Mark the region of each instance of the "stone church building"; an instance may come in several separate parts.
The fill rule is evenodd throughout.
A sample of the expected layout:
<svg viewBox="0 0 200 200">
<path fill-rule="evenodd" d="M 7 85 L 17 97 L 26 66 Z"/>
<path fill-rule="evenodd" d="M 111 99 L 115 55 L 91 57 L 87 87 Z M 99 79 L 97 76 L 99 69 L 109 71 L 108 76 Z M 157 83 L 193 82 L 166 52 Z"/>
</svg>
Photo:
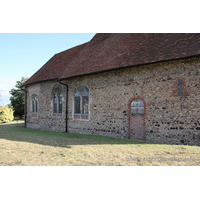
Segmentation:
<svg viewBox="0 0 200 200">
<path fill-rule="evenodd" d="M 113 33 L 111 34 L 97 34 L 88 42 L 62 52 L 55 55 L 43 66 L 24 84 L 26 92 L 26 104 L 25 108 L 26 120 L 26 127 L 30 128 L 55 131 L 75 133 L 101 135 L 119 138 L 141 140 L 158 143 L 196 145 L 200 145 L 200 34 L 121 34 Z"/>
</svg>

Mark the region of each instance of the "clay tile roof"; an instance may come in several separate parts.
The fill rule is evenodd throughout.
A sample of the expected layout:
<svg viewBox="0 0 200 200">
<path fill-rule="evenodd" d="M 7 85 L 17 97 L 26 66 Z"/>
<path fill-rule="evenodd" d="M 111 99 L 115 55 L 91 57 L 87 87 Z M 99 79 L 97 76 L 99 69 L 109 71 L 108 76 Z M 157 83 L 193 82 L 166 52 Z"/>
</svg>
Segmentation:
<svg viewBox="0 0 200 200">
<path fill-rule="evenodd" d="M 186 34 L 182 33 L 163 34 L 143 33 L 144 34 L 134 33 L 121 34 L 113 33 L 112 34 L 106 33 L 101 33 L 95 35 L 89 42 L 75 47 L 55 55 L 24 84 L 26 85 L 38 82 L 56 79 L 60 79 L 60 80 L 83 75 L 100 72 L 131 66 L 136 66 L 151 63 L 176 59 L 200 55 L 200 34 L 196 33 L 195 34 L 189 33 Z"/>
</svg>

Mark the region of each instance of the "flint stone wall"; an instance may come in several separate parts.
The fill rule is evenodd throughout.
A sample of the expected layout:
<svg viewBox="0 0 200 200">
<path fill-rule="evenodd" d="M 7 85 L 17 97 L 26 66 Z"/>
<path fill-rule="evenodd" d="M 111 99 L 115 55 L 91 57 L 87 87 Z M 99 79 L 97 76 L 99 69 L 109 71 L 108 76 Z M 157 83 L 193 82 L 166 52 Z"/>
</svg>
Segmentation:
<svg viewBox="0 0 200 200">
<path fill-rule="evenodd" d="M 144 128 L 146 141 L 158 143 L 177 144 L 200 145 L 200 107 L 199 103 L 200 97 L 200 57 L 189 58 L 152 64 L 129 68 L 69 79 L 61 82 L 67 83 L 68 87 L 68 132 L 75 133 L 103 135 L 119 138 L 128 138 L 129 134 L 131 120 L 130 119 L 129 102 L 133 97 L 137 97 L 143 99 L 146 109 L 144 118 L 145 122 Z M 60 83 L 56 81 L 48 81 L 28 86 L 27 127 L 45 130 L 60 131 L 65 132 L 65 105 L 66 95 L 65 86 L 61 85 L 63 96 L 63 113 L 53 117 L 52 104 L 52 90 L 55 85 Z M 75 119 L 73 114 L 74 110 L 74 89 L 81 85 L 86 86 L 89 90 L 89 119 Z M 38 96 L 38 112 L 36 117 L 31 112 L 31 97 L 34 93 Z M 178 97 L 178 88 L 177 83 L 178 79 L 183 81 L 183 97 Z"/>
</svg>

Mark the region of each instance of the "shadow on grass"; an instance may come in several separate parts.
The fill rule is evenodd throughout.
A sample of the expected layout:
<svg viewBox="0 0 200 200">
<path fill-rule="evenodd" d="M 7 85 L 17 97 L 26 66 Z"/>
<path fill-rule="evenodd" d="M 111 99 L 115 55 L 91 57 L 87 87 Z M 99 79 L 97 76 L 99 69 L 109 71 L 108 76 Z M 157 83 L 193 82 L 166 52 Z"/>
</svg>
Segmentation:
<svg viewBox="0 0 200 200">
<path fill-rule="evenodd" d="M 126 145 L 133 144 L 151 144 L 146 142 L 133 140 L 119 139 L 105 136 L 91 135 L 72 133 L 66 133 L 50 131 L 46 131 L 34 129 L 26 128 L 24 127 L 24 123 L 12 123 L 10 124 L 0 124 L 0 138 L 12 141 L 25 142 L 34 143 L 44 145 L 59 147 L 70 148 L 71 145 L 87 145 L 116 144 L 122 144 Z"/>
</svg>

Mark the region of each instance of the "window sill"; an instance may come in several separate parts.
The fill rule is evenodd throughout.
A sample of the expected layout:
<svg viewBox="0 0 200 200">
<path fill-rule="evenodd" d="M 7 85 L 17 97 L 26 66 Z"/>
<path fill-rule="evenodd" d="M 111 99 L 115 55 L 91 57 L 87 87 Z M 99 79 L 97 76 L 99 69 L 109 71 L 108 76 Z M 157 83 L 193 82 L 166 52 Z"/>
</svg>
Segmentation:
<svg viewBox="0 0 200 200">
<path fill-rule="evenodd" d="M 31 117 L 38 117 L 37 113 L 33 113 L 32 112 Z"/>
<path fill-rule="evenodd" d="M 84 120 L 88 120 L 89 119 L 89 115 L 81 114 L 74 114 L 74 119 L 78 119 L 82 120 L 80 119 Z"/>
<path fill-rule="evenodd" d="M 53 113 L 52 115 L 55 117 L 62 117 L 62 113 Z"/>
</svg>

